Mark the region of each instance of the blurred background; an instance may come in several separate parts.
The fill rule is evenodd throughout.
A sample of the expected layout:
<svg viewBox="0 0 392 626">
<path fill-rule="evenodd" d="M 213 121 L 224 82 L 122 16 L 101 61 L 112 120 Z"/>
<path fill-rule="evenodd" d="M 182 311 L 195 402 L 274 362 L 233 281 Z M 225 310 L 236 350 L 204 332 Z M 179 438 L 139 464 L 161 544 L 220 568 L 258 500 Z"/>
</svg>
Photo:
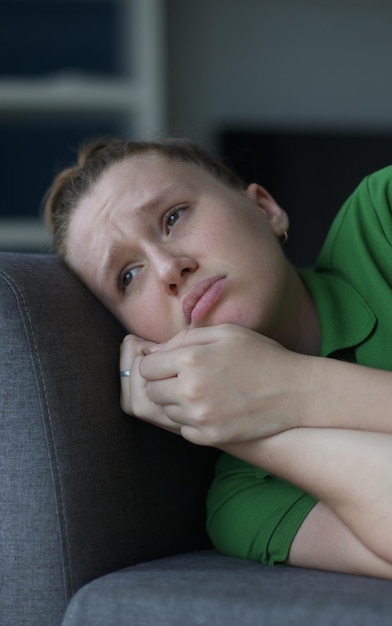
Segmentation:
<svg viewBox="0 0 392 626">
<path fill-rule="evenodd" d="M 48 239 L 39 217 L 42 198 L 55 173 L 72 161 L 82 140 L 117 133 L 138 138 L 155 138 L 168 135 L 186 136 L 225 159 L 249 182 L 256 181 L 266 186 L 292 217 L 287 255 L 298 265 L 312 265 L 330 223 L 343 200 L 366 173 L 392 163 L 392 2 L 381 0 L 0 0 L 0 157 L 2 200 L 0 207 L 0 249 L 47 251 Z"/>
</svg>

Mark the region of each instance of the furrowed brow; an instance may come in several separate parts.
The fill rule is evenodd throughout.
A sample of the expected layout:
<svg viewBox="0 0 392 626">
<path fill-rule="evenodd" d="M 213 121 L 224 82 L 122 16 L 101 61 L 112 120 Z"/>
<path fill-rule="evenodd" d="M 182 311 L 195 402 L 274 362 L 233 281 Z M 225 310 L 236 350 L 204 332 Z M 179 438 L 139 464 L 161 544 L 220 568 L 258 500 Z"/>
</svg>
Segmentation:
<svg viewBox="0 0 392 626">
<path fill-rule="evenodd" d="M 160 207 L 164 203 L 165 203 L 172 193 L 176 193 L 180 191 L 185 191 L 190 189 L 189 185 L 182 183 L 171 185 L 164 189 L 158 196 L 153 198 L 147 202 L 141 205 L 136 207 L 134 211 L 134 218 L 142 218 L 146 216 L 146 215 L 150 215 L 153 210 Z"/>
</svg>

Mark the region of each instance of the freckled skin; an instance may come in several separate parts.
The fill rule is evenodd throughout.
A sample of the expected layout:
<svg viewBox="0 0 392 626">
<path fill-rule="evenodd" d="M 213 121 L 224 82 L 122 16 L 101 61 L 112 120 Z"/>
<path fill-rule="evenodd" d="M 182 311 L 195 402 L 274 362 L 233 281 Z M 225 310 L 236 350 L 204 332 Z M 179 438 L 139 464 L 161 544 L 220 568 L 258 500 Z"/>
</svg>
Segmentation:
<svg viewBox="0 0 392 626">
<path fill-rule="evenodd" d="M 225 323 L 235 323 L 263 333 L 290 347 L 295 341 L 300 300 L 297 275 L 283 254 L 277 239 L 288 227 L 288 217 L 263 188 L 254 184 L 243 192 L 231 188 L 197 166 L 167 160 L 155 153 L 131 158 L 110 167 L 82 200 L 71 220 L 67 242 L 67 260 L 85 283 L 122 322 L 132 333 L 156 342 L 164 342 L 183 329 Z M 196 282 L 212 276 L 222 276 L 226 279 L 224 289 L 217 302 L 199 319 L 193 323 L 186 319 L 183 308 L 184 297 Z M 120 273 L 130 282 L 122 294 L 118 288 Z M 110 254 L 111 266 L 104 283 L 103 277 Z"/>
</svg>

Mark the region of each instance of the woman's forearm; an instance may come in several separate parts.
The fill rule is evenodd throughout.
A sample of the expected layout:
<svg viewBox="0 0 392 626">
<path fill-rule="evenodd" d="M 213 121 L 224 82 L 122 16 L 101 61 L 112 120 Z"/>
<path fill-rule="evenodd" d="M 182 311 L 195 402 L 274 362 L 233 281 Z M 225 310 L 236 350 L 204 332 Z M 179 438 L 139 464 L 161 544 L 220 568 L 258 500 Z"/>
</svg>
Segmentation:
<svg viewBox="0 0 392 626">
<path fill-rule="evenodd" d="M 300 417 L 301 425 L 306 427 L 343 428 L 387 433 L 392 434 L 392 373 L 326 358 L 310 357 L 312 364 L 311 373 L 309 377 L 309 362 L 304 370 L 309 379 L 302 387 Z"/>
<path fill-rule="evenodd" d="M 330 429 L 300 428 L 287 431 L 269 438 L 225 446 L 226 451 L 266 470 L 306 490 L 323 502 L 342 520 L 359 540 L 375 554 L 392 563 L 392 537 L 390 531 L 392 520 L 392 436 L 384 434 L 340 429 Z"/>
</svg>

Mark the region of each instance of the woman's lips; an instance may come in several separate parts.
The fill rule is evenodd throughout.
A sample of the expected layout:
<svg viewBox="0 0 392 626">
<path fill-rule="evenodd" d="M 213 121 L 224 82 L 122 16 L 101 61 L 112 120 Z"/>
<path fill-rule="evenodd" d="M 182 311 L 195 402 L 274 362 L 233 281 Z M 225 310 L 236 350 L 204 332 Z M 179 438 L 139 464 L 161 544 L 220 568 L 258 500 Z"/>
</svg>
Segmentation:
<svg viewBox="0 0 392 626">
<path fill-rule="evenodd" d="M 223 291 L 225 279 L 225 276 L 214 276 L 208 278 L 202 279 L 195 284 L 186 295 L 183 300 L 183 313 L 188 325 L 195 322 L 203 317 L 213 306 Z"/>
</svg>

